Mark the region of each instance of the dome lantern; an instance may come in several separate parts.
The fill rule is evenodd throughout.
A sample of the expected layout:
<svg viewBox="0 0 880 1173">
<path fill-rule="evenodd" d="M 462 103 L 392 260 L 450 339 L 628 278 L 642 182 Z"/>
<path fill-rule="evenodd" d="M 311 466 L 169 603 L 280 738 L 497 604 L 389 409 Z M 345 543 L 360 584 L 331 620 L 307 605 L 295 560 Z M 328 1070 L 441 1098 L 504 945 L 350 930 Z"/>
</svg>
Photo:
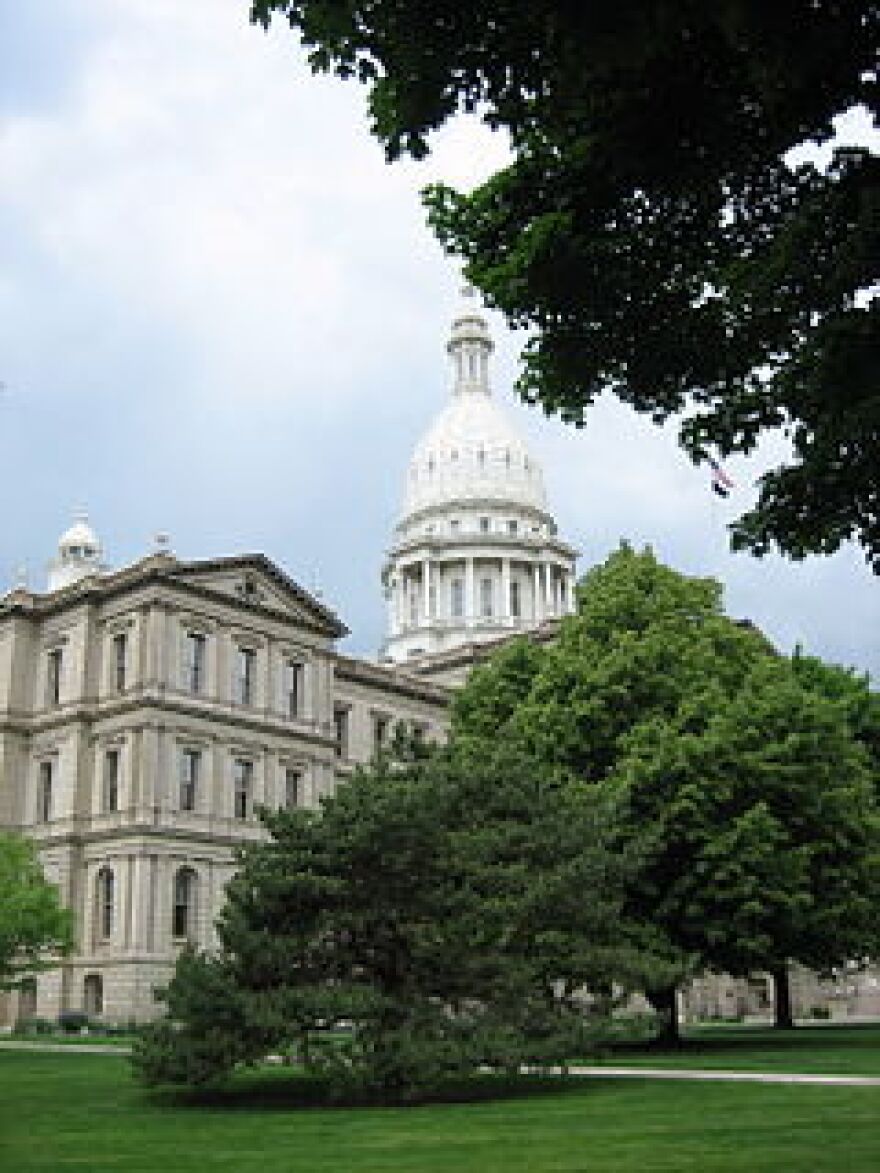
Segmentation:
<svg viewBox="0 0 880 1173">
<path fill-rule="evenodd" d="M 462 290 L 462 305 L 453 322 L 451 336 L 447 346 L 447 352 L 453 360 L 455 376 L 454 395 L 475 394 L 490 395 L 489 372 L 489 358 L 494 347 L 490 337 L 487 323 L 476 307 L 476 292 L 472 286 L 466 285 Z"/>
</svg>

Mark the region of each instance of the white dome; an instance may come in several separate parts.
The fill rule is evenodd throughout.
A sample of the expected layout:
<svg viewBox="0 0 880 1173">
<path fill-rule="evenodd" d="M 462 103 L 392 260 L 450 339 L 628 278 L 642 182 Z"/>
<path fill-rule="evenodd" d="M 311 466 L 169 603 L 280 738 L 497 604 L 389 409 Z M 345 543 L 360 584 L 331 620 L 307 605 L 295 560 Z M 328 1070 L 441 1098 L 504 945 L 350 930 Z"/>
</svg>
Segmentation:
<svg viewBox="0 0 880 1173">
<path fill-rule="evenodd" d="M 404 519 L 426 508 L 471 501 L 490 501 L 546 511 L 546 499 L 542 471 L 511 424 L 489 394 L 457 393 L 442 411 L 416 446 L 409 465 L 403 503 Z"/>
<path fill-rule="evenodd" d="M 504 412 L 493 402 L 489 380 L 489 357 L 493 348 L 486 320 L 475 306 L 473 288 L 463 290 L 463 303 L 455 317 L 447 350 L 454 363 L 455 381 L 451 399 L 416 446 L 408 467 L 401 524 L 424 509 L 458 505 L 479 500 L 546 512 L 546 501 L 542 472 Z"/>
</svg>

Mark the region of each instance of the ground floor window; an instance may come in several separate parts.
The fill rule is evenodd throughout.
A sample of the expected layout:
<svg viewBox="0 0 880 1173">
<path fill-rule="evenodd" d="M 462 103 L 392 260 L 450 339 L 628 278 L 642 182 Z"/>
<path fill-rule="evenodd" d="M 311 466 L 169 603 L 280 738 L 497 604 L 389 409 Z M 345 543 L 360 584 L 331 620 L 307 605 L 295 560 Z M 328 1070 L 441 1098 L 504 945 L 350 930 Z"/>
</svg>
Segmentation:
<svg viewBox="0 0 880 1173">
<path fill-rule="evenodd" d="M 37 1007 L 37 983 L 35 978 L 25 978 L 19 986 L 18 1007 L 18 1016 L 20 1020 L 36 1017 Z"/>
<path fill-rule="evenodd" d="M 90 1015 L 100 1015 L 103 1011 L 103 980 L 100 974 L 86 974 L 84 981 L 84 996 L 83 1003 L 85 1012 Z"/>
</svg>

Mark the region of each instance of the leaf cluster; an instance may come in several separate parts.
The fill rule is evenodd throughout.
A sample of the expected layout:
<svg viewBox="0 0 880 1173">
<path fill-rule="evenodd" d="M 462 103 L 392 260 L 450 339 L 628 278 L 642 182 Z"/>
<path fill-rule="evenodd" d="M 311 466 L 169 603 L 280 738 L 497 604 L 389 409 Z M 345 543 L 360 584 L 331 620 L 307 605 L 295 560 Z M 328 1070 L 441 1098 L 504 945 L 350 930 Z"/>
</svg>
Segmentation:
<svg viewBox="0 0 880 1173">
<path fill-rule="evenodd" d="M 45 879 L 33 842 L 11 832 L 0 831 L 0 989 L 16 988 L 26 978 L 57 963 L 57 958 L 69 951 L 72 944 L 72 923 L 70 911 L 60 906 L 57 889 Z"/>
<path fill-rule="evenodd" d="M 783 429 L 792 440 L 792 458 L 762 478 L 758 503 L 733 528 L 734 545 L 762 554 L 774 545 L 793 557 L 829 552 L 854 535 L 875 569 L 880 569 L 877 259 L 880 254 L 879 161 L 868 149 L 836 149 L 828 166 L 797 161 L 804 145 L 829 141 L 836 117 L 859 105 L 878 118 L 877 60 L 880 8 L 875 0 L 722 0 L 628 0 L 624 3 L 498 0 L 252 0 L 252 20 L 267 26 L 275 13 L 285 18 L 307 48 L 312 67 L 367 82 L 372 128 L 391 159 L 426 154 L 429 134 L 460 109 L 475 111 L 510 138 L 513 161 L 468 195 L 439 184 L 425 192 L 430 222 L 445 249 L 463 259 L 468 277 L 513 326 L 530 329 L 518 389 L 525 399 L 580 426 L 592 402 L 607 390 L 659 423 L 678 416 L 683 446 L 697 462 L 711 449 L 748 453 L 767 430 Z"/>
</svg>

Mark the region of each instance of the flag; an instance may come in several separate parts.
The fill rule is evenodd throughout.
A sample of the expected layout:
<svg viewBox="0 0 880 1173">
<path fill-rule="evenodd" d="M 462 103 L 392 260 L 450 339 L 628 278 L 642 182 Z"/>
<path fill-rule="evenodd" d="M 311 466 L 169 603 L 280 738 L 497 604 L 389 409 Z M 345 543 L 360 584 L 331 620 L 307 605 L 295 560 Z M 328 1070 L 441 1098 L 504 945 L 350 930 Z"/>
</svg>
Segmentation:
<svg viewBox="0 0 880 1173">
<path fill-rule="evenodd" d="M 711 482 L 712 490 L 718 495 L 724 498 L 728 497 L 731 489 L 734 487 L 734 482 L 727 474 L 719 463 L 713 459 L 709 457 L 709 464 L 712 474 Z"/>
</svg>

